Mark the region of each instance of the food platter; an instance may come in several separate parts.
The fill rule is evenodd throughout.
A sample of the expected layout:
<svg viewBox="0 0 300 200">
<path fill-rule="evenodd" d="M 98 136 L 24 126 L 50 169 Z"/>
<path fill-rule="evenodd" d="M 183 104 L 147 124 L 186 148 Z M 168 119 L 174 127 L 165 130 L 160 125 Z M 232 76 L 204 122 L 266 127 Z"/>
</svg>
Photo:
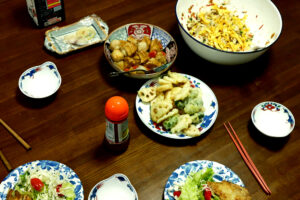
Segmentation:
<svg viewBox="0 0 300 200">
<path fill-rule="evenodd" d="M 83 189 L 81 182 L 79 178 L 74 171 L 65 165 L 61 163 L 55 161 L 45 160 L 36 160 L 38 161 L 29 162 L 16 168 L 4 178 L 0 185 L 0 200 L 6 200 L 6 196 L 7 194 L 9 189 L 13 189 L 14 188 L 16 183 L 18 182 L 20 175 L 24 174 L 27 170 L 32 169 L 39 167 L 43 170 L 48 171 L 54 171 L 59 173 L 61 177 L 65 176 L 72 185 L 74 185 L 75 200 L 84 200 Z"/>
<path fill-rule="evenodd" d="M 173 189 L 174 184 L 184 182 L 190 172 L 197 172 L 203 169 L 208 168 L 212 168 L 215 174 L 214 173 L 213 180 L 216 182 L 220 182 L 224 180 L 238 185 L 244 187 L 244 184 L 237 174 L 236 174 L 229 168 L 217 162 L 205 160 L 195 160 L 197 161 L 192 161 L 184 164 L 177 168 L 169 177 L 165 186 L 164 195 L 164 199 L 167 200 L 175 200 L 175 199 L 172 194 L 173 193 L 172 189 Z"/>
<path fill-rule="evenodd" d="M 196 126 L 200 131 L 201 135 L 208 131 L 215 121 L 217 117 L 218 113 L 218 103 L 215 95 L 211 89 L 202 81 L 192 76 L 185 74 L 181 74 L 188 78 L 192 87 L 197 87 L 201 89 L 203 94 L 202 97 L 203 101 L 203 105 L 205 109 L 203 121 Z M 136 110 L 141 121 L 151 130 L 155 133 L 164 137 L 181 140 L 186 139 L 192 138 L 183 134 L 173 134 L 168 131 L 164 130 L 162 126 L 153 122 L 150 116 L 150 103 L 144 103 L 137 95 L 135 105 L 136 103 Z M 147 87 L 151 87 L 157 85 L 158 78 L 154 78 L 146 82 L 141 88 Z"/>
</svg>

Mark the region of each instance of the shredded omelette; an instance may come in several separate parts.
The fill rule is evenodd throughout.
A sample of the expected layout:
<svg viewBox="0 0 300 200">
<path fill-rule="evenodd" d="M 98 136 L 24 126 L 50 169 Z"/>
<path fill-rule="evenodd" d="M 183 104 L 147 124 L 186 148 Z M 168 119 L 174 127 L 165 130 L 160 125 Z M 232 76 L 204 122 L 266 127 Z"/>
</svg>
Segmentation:
<svg viewBox="0 0 300 200">
<path fill-rule="evenodd" d="M 221 50 L 238 52 L 239 51 L 245 51 L 249 50 L 252 42 L 253 36 L 248 28 L 245 23 L 247 16 L 246 14 L 241 18 L 233 12 L 228 10 L 224 5 L 220 6 L 214 3 L 212 3 L 208 5 L 209 9 L 205 11 L 201 10 L 201 8 L 199 13 L 191 13 L 187 22 L 187 26 L 189 33 L 201 42 L 205 44 Z"/>
</svg>

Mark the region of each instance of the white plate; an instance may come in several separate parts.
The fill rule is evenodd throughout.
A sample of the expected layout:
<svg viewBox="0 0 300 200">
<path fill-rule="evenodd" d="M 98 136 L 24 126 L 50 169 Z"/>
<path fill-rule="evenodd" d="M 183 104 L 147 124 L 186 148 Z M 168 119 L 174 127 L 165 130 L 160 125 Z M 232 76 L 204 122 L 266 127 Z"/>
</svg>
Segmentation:
<svg viewBox="0 0 300 200">
<path fill-rule="evenodd" d="M 59 88 L 61 84 L 61 77 L 56 66 L 53 62 L 48 61 L 38 66 L 35 66 L 28 69 L 24 72 L 22 74 L 19 79 L 19 87 L 22 93 L 29 97 L 38 99 L 48 97 L 55 93 Z"/>
<path fill-rule="evenodd" d="M 84 200 L 83 189 L 81 182 L 79 178 L 74 171 L 65 165 L 61 163 L 55 161 L 43 160 L 38 160 L 36 161 L 30 162 L 18 167 L 8 174 L 2 182 L 1 181 L 0 188 L 0 200 L 6 200 L 6 196 L 9 190 L 14 188 L 16 183 L 19 181 L 20 175 L 21 175 L 29 169 L 33 169 L 37 166 L 41 168 L 43 170 L 51 171 L 56 170 L 54 171 L 59 171 L 60 174 L 66 176 L 64 177 L 68 178 L 67 182 L 68 181 L 75 186 L 74 192 L 75 194 L 75 200 Z"/>
<path fill-rule="evenodd" d="M 244 184 L 237 174 L 236 174 L 229 168 L 217 162 L 205 160 L 195 160 L 197 161 L 192 161 L 184 164 L 182 165 L 174 171 L 168 179 L 166 184 L 165 186 L 164 195 L 164 199 L 167 200 L 175 200 L 173 194 L 173 189 L 174 183 L 184 183 L 189 173 L 193 172 L 197 172 L 203 169 L 208 168 L 212 168 L 214 172 L 213 178 L 215 182 L 220 182 L 224 180 L 231 182 L 240 186 L 244 187 Z"/>
<path fill-rule="evenodd" d="M 264 102 L 260 103 L 256 106 L 254 108 L 252 111 L 251 116 L 252 121 L 256 128 L 262 133 L 268 136 L 273 137 L 285 137 L 289 135 L 293 130 L 295 126 L 295 119 L 293 115 L 290 110 L 283 105 L 275 102 L 269 101 L 268 102 Z"/>
<path fill-rule="evenodd" d="M 218 103 L 215 95 L 211 89 L 202 81 L 190 75 L 182 74 L 189 79 L 192 87 L 197 87 L 201 89 L 203 94 L 202 97 L 203 101 L 203 105 L 205 109 L 203 121 L 196 126 L 200 131 L 201 135 L 205 133 L 214 123 L 217 117 L 218 113 Z M 136 108 L 138 115 L 144 124 L 151 130 L 159 135 L 169 138 L 176 139 L 189 139 L 192 137 L 182 134 L 173 134 L 169 131 L 165 131 L 162 126 L 158 125 L 151 120 L 150 113 L 150 103 L 143 103 L 137 94 L 136 101 Z M 146 82 L 141 88 L 153 86 L 157 84 L 158 78 L 154 78 Z"/>
</svg>

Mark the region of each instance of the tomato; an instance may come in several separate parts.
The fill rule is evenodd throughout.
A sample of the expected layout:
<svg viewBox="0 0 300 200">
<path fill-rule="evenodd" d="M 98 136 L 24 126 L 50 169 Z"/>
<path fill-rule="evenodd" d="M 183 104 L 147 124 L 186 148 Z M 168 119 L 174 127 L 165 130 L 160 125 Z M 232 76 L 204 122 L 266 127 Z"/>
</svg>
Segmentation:
<svg viewBox="0 0 300 200">
<path fill-rule="evenodd" d="M 175 198 L 176 196 L 179 197 L 181 195 L 181 191 L 174 191 L 173 194 Z"/>
<path fill-rule="evenodd" d="M 151 58 L 155 58 L 157 53 L 154 49 L 153 51 L 149 52 L 149 57 Z"/>
<path fill-rule="evenodd" d="M 41 191 L 43 188 L 44 187 L 44 183 L 38 178 L 32 178 L 30 181 L 31 184 L 33 188 L 37 191 Z"/>
<path fill-rule="evenodd" d="M 212 194 L 210 189 L 209 188 L 205 188 L 204 190 L 204 194 L 205 200 L 211 200 L 211 198 Z"/>
</svg>

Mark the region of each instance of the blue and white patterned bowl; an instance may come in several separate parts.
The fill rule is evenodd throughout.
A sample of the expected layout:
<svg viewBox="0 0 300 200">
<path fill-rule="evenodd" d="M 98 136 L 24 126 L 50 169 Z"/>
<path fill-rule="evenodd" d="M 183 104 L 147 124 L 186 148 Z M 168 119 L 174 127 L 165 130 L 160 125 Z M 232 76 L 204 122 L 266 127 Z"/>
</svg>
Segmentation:
<svg viewBox="0 0 300 200">
<path fill-rule="evenodd" d="M 173 192 L 174 183 L 176 184 L 180 183 L 184 183 L 188 175 L 192 172 L 197 172 L 203 169 L 208 168 L 212 168 L 215 174 L 214 174 L 213 178 L 215 182 L 220 182 L 224 180 L 231 182 L 240 186 L 244 187 L 244 184 L 237 174 L 236 174 L 229 168 L 217 162 L 205 160 L 195 160 L 197 161 L 192 161 L 184 164 L 182 165 L 174 171 L 168 179 L 166 184 L 165 186 L 164 195 L 164 199 L 167 200 L 175 200 L 174 196 L 173 195 L 174 190 Z"/>
<path fill-rule="evenodd" d="M 130 36 L 137 38 L 141 38 L 144 36 L 148 36 L 151 40 L 156 39 L 160 40 L 162 44 L 163 48 L 166 52 L 167 55 L 170 59 L 167 64 L 163 65 L 158 72 L 146 74 L 124 74 L 127 76 L 132 78 L 143 79 L 148 79 L 152 78 L 157 77 L 161 74 L 169 69 L 174 62 L 177 56 L 178 51 L 176 42 L 172 36 L 168 32 L 157 26 L 145 23 L 132 23 L 121 26 L 109 34 L 108 38 L 104 44 L 104 53 L 108 61 L 113 68 L 117 71 L 122 72 L 120 68 L 115 65 L 111 57 L 111 52 L 109 49 L 110 42 L 113 40 L 126 40 Z"/>
<path fill-rule="evenodd" d="M 56 92 L 59 88 L 62 80 L 57 68 L 55 64 L 52 62 L 48 61 L 40 65 L 32 67 L 23 72 L 19 79 L 19 83 L 18 81 L 19 88 L 23 94 L 29 97 L 37 99 L 45 98 L 50 96 Z"/>
<path fill-rule="evenodd" d="M 128 177 L 123 174 L 118 173 L 96 184 L 90 192 L 88 199 L 89 200 L 110 200 L 119 199 L 134 200 L 138 200 L 138 196 L 136 191 L 132 184 L 130 182 L 128 178 Z"/>
<path fill-rule="evenodd" d="M 0 200 L 6 200 L 6 196 L 9 190 L 10 189 L 14 189 L 15 185 L 19 180 L 20 175 L 21 175 L 29 169 L 34 169 L 35 167 L 39 167 L 43 170 L 52 171 L 57 171 L 61 174 L 59 175 L 64 175 L 68 180 L 69 182 L 75 186 L 74 192 L 76 196 L 74 200 L 82 200 L 84 199 L 83 188 L 80 180 L 76 173 L 71 169 L 65 165 L 61 163 L 55 161 L 43 160 L 36 160 L 38 161 L 29 162 L 15 169 L 7 175 L 1 183 L 0 186 Z"/>
<path fill-rule="evenodd" d="M 285 137 L 289 135 L 293 130 L 295 126 L 295 119 L 291 111 L 283 105 L 282 104 L 270 101 L 265 101 L 267 102 L 258 103 L 260 104 L 256 105 L 252 111 L 251 116 L 252 121 L 255 127 L 262 133 L 267 136 L 276 138 Z"/>
<path fill-rule="evenodd" d="M 208 131 L 215 121 L 217 117 L 218 113 L 218 102 L 216 97 L 212 90 L 202 81 L 190 75 L 182 74 L 189 79 L 192 87 L 197 87 L 201 89 L 202 93 L 203 105 L 205 109 L 203 121 L 195 126 L 200 130 L 201 135 Z M 188 139 L 192 138 L 183 134 L 173 134 L 169 131 L 164 130 L 164 128 L 160 125 L 155 123 L 151 120 L 150 111 L 150 103 L 144 103 L 137 94 L 136 101 L 136 108 L 138 115 L 143 123 L 151 130 L 159 135 L 169 138 L 176 139 Z M 154 78 L 146 82 L 140 89 L 147 87 L 155 86 L 158 82 L 158 78 Z"/>
</svg>

